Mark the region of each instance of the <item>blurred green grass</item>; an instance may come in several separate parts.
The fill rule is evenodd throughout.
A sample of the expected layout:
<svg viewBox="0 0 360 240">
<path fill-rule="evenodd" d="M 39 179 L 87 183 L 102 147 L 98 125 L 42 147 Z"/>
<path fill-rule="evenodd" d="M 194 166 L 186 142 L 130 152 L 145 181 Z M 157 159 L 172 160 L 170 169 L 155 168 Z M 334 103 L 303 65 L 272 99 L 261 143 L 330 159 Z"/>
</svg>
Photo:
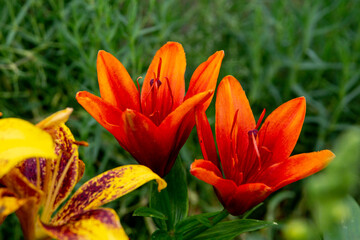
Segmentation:
<svg viewBox="0 0 360 240">
<path fill-rule="evenodd" d="M 134 163 L 130 155 L 119 147 L 115 139 L 84 111 L 75 99 L 76 91 L 84 90 L 99 94 L 96 72 L 96 57 L 98 50 L 103 49 L 113 54 L 123 63 L 134 80 L 139 76 L 144 76 L 154 54 L 166 41 L 177 41 L 183 44 L 187 59 L 186 79 L 188 83 L 195 68 L 216 50 L 225 50 L 225 56 L 218 81 L 227 74 L 234 75 L 241 83 L 246 91 L 255 115 L 259 116 L 264 107 L 269 113 L 282 103 L 294 97 L 305 96 L 307 101 L 307 112 L 304 127 L 294 153 L 307 152 L 332 147 L 335 140 L 342 131 L 360 123 L 360 26 L 359 22 L 360 2 L 356 0 L 283 1 L 279 0 L 229 1 L 225 0 L 213 1 L 158 1 L 90 0 L 86 1 L 42 0 L 4 0 L 0 5 L 0 111 L 7 117 L 19 117 L 36 122 L 53 113 L 66 107 L 74 107 L 74 112 L 68 123 L 77 139 L 89 141 L 90 147 L 81 149 L 81 156 L 87 165 L 83 182 L 104 171 L 120 165 Z M 147 205 L 148 185 L 130 194 L 109 205 L 118 211 L 125 229 L 133 239 L 147 239 L 153 226 L 150 221 L 130 216 L 135 207 Z M 212 188 L 189 175 L 188 179 L 191 203 L 191 214 L 221 209 Z M 294 216 L 309 218 L 308 207 L 302 201 L 302 182 L 287 187 L 296 197 L 285 199 L 281 208 L 276 209 L 275 219 L 284 220 Z M 196 158 L 202 157 L 194 130 L 180 154 L 187 167 Z M 13 236 L 18 240 L 22 235 L 14 235 L 20 228 L 7 228 L 16 222 L 15 217 L 10 217 L 0 228 L 2 236 Z M 254 217 L 265 217 L 266 207 L 273 196 L 254 213 Z M 214 124 L 214 108 L 213 103 L 208 111 L 209 121 Z M 359 196 L 359 192 L 354 192 L 354 196 Z"/>
</svg>

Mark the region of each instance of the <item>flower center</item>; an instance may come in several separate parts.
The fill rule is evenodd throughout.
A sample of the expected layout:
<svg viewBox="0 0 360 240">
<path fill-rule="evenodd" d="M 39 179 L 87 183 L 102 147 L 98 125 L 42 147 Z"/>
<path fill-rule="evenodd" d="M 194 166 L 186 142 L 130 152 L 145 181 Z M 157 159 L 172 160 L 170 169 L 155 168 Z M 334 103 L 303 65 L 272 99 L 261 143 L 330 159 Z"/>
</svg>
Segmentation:
<svg viewBox="0 0 360 240">
<path fill-rule="evenodd" d="M 266 153 L 270 152 L 266 147 L 262 146 L 259 142 L 258 130 L 265 115 L 265 108 L 257 121 L 255 128 L 248 131 L 248 143 L 246 151 L 240 150 L 241 144 L 244 144 L 244 141 L 239 142 L 237 128 L 238 109 L 235 113 L 232 125 L 230 135 L 231 147 L 231 154 L 232 158 L 233 166 L 229 166 L 230 175 L 233 180 L 239 185 L 245 182 L 249 182 L 257 172 L 261 171 L 263 161 L 269 156 Z"/>
<path fill-rule="evenodd" d="M 169 81 L 168 77 L 161 77 L 160 72 L 161 74 L 162 60 L 160 57 L 158 65 L 157 72 L 153 72 L 153 78 L 149 81 L 150 89 L 146 96 L 142 99 L 140 99 L 141 104 L 141 112 L 148 117 L 158 126 L 163 120 L 173 109 L 174 104 L 174 100 L 170 85 L 170 81 Z M 138 83 L 139 92 L 140 94 L 140 87 Z"/>
</svg>

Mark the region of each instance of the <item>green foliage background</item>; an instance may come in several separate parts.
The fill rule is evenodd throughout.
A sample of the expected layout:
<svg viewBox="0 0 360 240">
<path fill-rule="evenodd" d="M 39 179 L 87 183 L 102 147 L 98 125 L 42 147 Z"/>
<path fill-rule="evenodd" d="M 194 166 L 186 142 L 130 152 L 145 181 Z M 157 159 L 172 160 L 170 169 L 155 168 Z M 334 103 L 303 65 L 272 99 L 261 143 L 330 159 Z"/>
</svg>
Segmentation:
<svg viewBox="0 0 360 240">
<path fill-rule="evenodd" d="M 182 43 L 186 53 L 187 61 L 186 79 L 188 83 L 195 68 L 217 50 L 225 50 L 225 56 L 220 73 L 219 80 L 230 73 L 239 80 L 246 91 L 256 118 L 265 107 L 269 113 L 282 103 L 295 97 L 305 96 L 307 101 L 307 112 L 304 126 L 294 153 L 307 152 L 328 148 L 332 149 L 340 133 L 360 123 L 360 28 L 359 20 L 360 10 L 360 0 L 314 1 L 308 0 L 300 1 L 296 0 L 210 1 L 169 1 L 80 0 L 67 1 L 61 0 L 3 0 L 0 4 L 0 111 L 7 117 L 18 117 L 37 122 L 54 112 L 71 106 L 75 110 L 68 123 L 76 138 L 89 142 L 90 146 L 81 148 L 81 157 L 86 164 L 86 171 L 82 182 L 104 171 L 117 166 L 136 162 L 117 143 L 115 139 L 93 119 L 75 100 L 75 95 L 80 89 L 99 94 L 96 72 L 96 58 L 98 50 L 103 49 L 113 54 L 123 63 L 134 80 L 140 76 L 144 76 L 155 52 L 167 41 L 176 41 Z M 298 218 L 311 225 L 314 221 L 311 213 L 312 201 L 306 201 L 302 182 L 293 184 L 274 194 L 258 209 L 252 214 L 252 218 L 277 220 L 285 225 L 271 231 L 248 234 L 248 239 L 277 239 L 283 236 L 288 222 Z M 132 239 L 147 239 L 154 228 L 152 220 L 131 216 L 134 209 L 147 205 L 149 190 L 148 185 L 110 204 L 118 213 L 125 229 Z M 211 187 L 189 175 L 190 214 L 220 210 L 221 206 Z M 188 169 L 194 158 L 202 158 L 195 130 L 179 154 Z M 21 230 L 15 216 L 10 216 L 0 228 L 2 238 L 21 239 Z M 210 122 L 214 124 L 214 108 L 213 103 L 207 112 Z M 341 181 L 344 174 L 340 169 L 335 175 Z M 353 190 L 351 194 L 359 199 L 359 191 Z"/>
</svg>

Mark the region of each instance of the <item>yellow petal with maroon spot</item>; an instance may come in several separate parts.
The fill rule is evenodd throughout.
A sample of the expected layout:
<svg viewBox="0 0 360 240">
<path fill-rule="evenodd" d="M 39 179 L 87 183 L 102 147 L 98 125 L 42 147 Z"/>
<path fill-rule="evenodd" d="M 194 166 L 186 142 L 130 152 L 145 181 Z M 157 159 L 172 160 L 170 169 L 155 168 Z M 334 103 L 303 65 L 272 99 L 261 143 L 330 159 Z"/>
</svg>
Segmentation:
<svg viewBox="0 0 360 240">
<path fill-rule="evenodd" d="M 90 210 L 74 216 L 69 219 L 69 221 L 64 224 L 60 225 L 54 225 L 42 224 L 45 231 L 52 237 L 58 239 L 68 240 L 73 239 L 91 240 L 106 239 L 117 239 L 121 240 L 129 239 L 122 227 L 120 223 L 119 219 L 114 210 L 110 209 L 97 209 L 93 210 Z"/>
<path fill-rule="evenodd" d="M 87 210 L 94 209 L 100 206 L 124 195 L 136 189 L 151 180 L 156 180 L 158 184 L 158 189 L 159 191 L 166 187 L 166 182 L 148 168 L 142 165 L 127 165 L 113 169 L 99 175 L 91 179 L 80 187 L 67 203 L 59 211 L 52 221 L 52 223 L 62 224 L 68 221 L 73 216 Z"/>
<path fill-rule="evenodd" d="M 21 119 L 11 118 L 4 119 L 0 119 L 0 178 L 8 172 L 20 162 L 28 158 L 36 157 L 55 158 L 53 141 L 50 135 L 44 131 L 30 123 Z"/>
<path fill-rule="evenodd" d="M 53 204 L 52 210 L 55 210 L 68 196 L 71 192 L 78 181 L 83 172 L 83 167 L 80 160 L 78 158 L 78 146 L 75 141 L 75 139 L 69 128 L 65 124 L 73 110 L 72 108 L 67 108 L 57 112 L 48 117 L 36 125 L 51 134 L 56 144 L 55 149 L 55 153 L 59 156 L 56 161 L 60 161 L 58 170 L 54 173 L 54 167 L 51 174 L 57 174 L 56 179 L 53 187 L 61 185 Z M 64 175 L 66 177 L 61 177 Z"/>
</svg>

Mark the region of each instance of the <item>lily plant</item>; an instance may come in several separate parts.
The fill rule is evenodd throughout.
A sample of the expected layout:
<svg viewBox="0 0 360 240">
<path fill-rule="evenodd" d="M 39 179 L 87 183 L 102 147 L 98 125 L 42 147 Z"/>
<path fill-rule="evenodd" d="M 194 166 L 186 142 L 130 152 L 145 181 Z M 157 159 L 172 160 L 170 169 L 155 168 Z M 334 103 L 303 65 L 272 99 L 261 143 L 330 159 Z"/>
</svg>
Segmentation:
<svg viewBox="0 0 360 240">
<path fill-rule="evenodd" d="M 113 134 L 121 146 L 127 151 L 140 163 L 150 168 L 162 177 L 166 175 L 172 167 L 182 146 L 183 146 L 195 124 L 194 110 L 197 106 L 205 111 L 210 103 L 215 89 L 222 60 L 224 55 L 223 51 L 216 52 L 196 69 L 191 78 L 189 88 L 185 96 L 185 82 L 184 77 L 186 66 L 185 52 L 181 44 L 174 42 L 168 42 L 157 51 L 149 67 L 143 82 L 141 92 L 139 81 L 136 86 L 123 65 L 114 56 L 104 51 L 99 51 L 97 61 L 97 71 L 101 98 L 85 91 L 78 92 L 76 96 L 77 101 L 104 127 Z"/>
<path fill-rule="evenodd" d="M 204 111 L 196 111 L 196 121 L 198 134 L 204 159 L 195 161 L 191 166 L 190 172 L 199 179 L 214 186 L 219 199 L 226 209 L 233 215 L 239 215 L 263 201 L 273 192 L 285 186 L 315 173 L 324 168 L 336 156 L 329 150 L 307 153 L 290 156 L 299 137 L 305 116 L 306 102 L 304 97 L 293 99 L 281 105 L 268 116 L 261 126 L 265 113 L 265 109 L 256 123 L 246 95 L 239 82 L 233 76 L 227 76 L 219 84 L 216 101 L 216 115 L 215 124 L 216 140 L 220 157 L 220 162 L 218 156 L 210 126 Z"/>
<path fill-rule="evenodd" d="M 19 119 L 0 119 L 0 160 L 6 170 L 1 170 L 0 181 L 1 185 L 0 192 L 0 220 L 4 220 L 9 213 L 16 212 L 22 227 L 25 239 L 42 239 L 50 237 L 60 239 L 128 239 L 120 223 L 119 218 L 113 209 L 99 207 L 130 192 L 151 180 L 157 180 L 159 191 L 166 187 L 166 182 L 148 168 L 140 165 L 129 165 L 116 168 L 103 173 L 85 182 L 59 210 L 60 205 L 64 202 L 84 173 L 85 164 L 78 157 L 78 145 L 87 143 L 76 141 L 65 123 L 68 119 L 73 109 L 68 108 L 52 115 L 34 126 L 29 123 Z"/>
</svg>

